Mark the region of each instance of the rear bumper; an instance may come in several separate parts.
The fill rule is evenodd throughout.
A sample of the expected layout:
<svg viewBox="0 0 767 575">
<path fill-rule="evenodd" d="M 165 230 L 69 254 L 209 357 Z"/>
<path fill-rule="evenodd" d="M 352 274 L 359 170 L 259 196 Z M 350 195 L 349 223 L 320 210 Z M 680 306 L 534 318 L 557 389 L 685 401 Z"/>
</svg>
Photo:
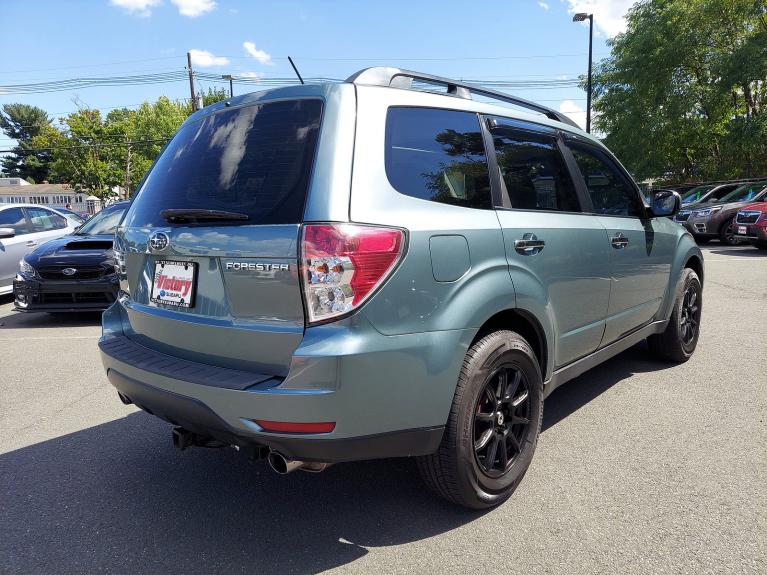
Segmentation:
<svg viewBox="0 0 767 575">
<path fill-rule="evenodd" d="M 359 315 L 344 322 L 308 329 L 294 355 L 286 378 L 191 362 L 160 353 L 129 339 L 123 331 L 121 304 L 117 303 L 103 314 L 104 332 L 99 344 L 108 379 L 124 397 L 151 414 L 196 433 L 241 446 L 268 446 L 291 458 L 309 461 L 333 462 L 430 454 L 438 448 L 455 390 L 459 370 L 473 333 L 468 329 L 384 337 Z M 291 422 L 335 422 L 332 433 L 314 434 L 273 433 L 264 431 L 255 420 Z"/>
<path fill-rule="evenodd" d="M 438 449 L 443 433 L 443 426 L 399 431 L 359 437 L 335 439 L 321 439 L 305 437 L 294 437 L 244 432 L 240 429 L 233 428 L 202 401 L 144 384 L 123 375 L 113 369 L 108 369 L 107 375 L 110 382 L 126 400 L 153 415 L 200 435 L 212 437 L 221 441 L 244 448 L 265 446 L 278 451 L 288 458 L 301 461 L 338 462 L 428 454 Z"/>
<path fill-rule="evenodd" d="M 19 275 L 13 282 L 14 303 L 16 311 L 27 312 L 75 312 L 102 311 L 109 307 L 116 300 L 117 292 L 119 287 L 116 279 L 107 278 L 89 281 L 50 281 L 26 278 Z"/>
</svg>

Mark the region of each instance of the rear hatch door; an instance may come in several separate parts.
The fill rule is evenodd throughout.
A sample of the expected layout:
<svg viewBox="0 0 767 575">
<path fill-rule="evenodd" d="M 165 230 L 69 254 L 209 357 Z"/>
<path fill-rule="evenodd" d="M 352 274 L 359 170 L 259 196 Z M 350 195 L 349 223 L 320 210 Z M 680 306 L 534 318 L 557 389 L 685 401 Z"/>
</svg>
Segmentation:
<svg viewBox="0 0 767 575">
<path fill-rule="evenodd" d="M 287 374 L 291 357 L 304 333 L 304 313 L 298 267 L 298 237 L 320 129 L 323 102 L 316 97 L 227 108 L 194 121 L 188 121 L 165 149 L 142 186 L 117 235 L 116 248 L 124 266 L 122 285 L 129 295 L 124 302 L 130 324 L 128 336 L 143 345 L 174 356 L 198 362 L 280 376 Z"/>
</svg>

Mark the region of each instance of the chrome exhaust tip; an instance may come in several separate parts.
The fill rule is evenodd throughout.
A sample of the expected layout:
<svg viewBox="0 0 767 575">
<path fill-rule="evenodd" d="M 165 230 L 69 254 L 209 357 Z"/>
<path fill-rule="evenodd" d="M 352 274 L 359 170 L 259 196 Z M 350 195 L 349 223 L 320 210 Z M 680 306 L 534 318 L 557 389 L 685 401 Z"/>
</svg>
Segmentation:
<svg viewBox="0 0 767 575">
<path fill-rule="evenodd" d="M 267 461 L 272 470 L 281 475 L 284 475 L 292 472 L 300 468 L 304 465 L 303 461 L 289 460 L 280 453 L 276 451 L 270 451 L 267 457 Z"/>
</svg>

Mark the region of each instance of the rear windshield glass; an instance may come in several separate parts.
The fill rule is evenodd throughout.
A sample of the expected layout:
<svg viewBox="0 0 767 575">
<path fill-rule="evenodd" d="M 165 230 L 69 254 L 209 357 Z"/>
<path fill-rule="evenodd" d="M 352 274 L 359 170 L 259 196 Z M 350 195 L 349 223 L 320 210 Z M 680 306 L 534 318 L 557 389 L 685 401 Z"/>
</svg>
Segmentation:
<svg viewBox="0 0 767 575">
<path fill-rule="evenodd" d="M 126 221 L 126 226 L 167 226 L 168 222 L 159 214 L 169 209 L 214 210 L 246 214 L 247 220 L 205 222 L 205 225 L 291 224 L 301 222 L 319 130 L 322 111 L 322 100 L 305 99 L 267 103 L 222 111 L 182 127 L 158 159 L 135 201 Z"/>
</svg>

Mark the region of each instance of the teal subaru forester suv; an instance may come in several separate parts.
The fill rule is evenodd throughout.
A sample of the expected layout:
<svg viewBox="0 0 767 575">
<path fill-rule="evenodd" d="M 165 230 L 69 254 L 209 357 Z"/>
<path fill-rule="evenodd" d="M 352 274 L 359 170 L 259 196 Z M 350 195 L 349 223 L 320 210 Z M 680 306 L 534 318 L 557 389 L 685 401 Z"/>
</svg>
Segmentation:
<svg viewBox="0 0 767 575">
<path fill-rule="evenodd" d="M 522 479 L 535 451 L 546 396 L 561 384 L 644 339 L 662 359 L 685 362 L 696 348 L 702 308 L 703 257 L 690 234 L 671 220 L 681 202 L 676 192 L 658 191 L 648 206 L 628 173 L 603 145 L 556 111 L 519 98 L 435 76 L 392 68 L 369 68 L 340 83 L 293 86 L 245 95 L 204 108 L 186 121 L 152 167 L 118 229 L 114 246 L 121 287 L 118 301 L 104 313 L 100 349 L 107 376 L 123 401 L 172 423 L 175 446 L 232 446 L 284 473 L 299 469 L 318 472 L 334 462 L 413 455 L 428 486 L 448 500 L 472 508 L 486 508 L 506 500 Z"/>
</svg>

